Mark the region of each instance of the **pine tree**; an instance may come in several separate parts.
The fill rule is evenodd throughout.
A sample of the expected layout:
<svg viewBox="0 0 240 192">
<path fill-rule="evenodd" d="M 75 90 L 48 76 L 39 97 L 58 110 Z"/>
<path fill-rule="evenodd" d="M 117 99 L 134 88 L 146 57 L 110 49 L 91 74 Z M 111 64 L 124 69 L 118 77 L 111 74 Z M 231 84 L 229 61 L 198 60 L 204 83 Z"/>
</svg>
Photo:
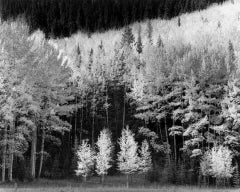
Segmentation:
<svg viewBox="0 0 240 192">
<path fill-rule="evenodd" d="M 78 167 L 77 165 L 76 175 L 78 176 L 80 175 L 84 177 L 84 181 L 86 182 L 87 177 L 90 175 L 93 169 L 95 159 L 95 155 L 94 152 L 91 147 L 88 143 L 88 141 L 84 140 L 83 140 L 81 145 L 79 147 L 77 151 L 78 163 L 77 161 Z"/>
<path fill-rule="evenodd" d="M 139 158 L 137 152 L 138 148 L 137 143 L 134 138 L 134 134 L 130 131 L 128 125 L 127 128 L 122 130 L 122 135 L 118 142 L 120 146 L 120 151 L 118 154 L 118 166 L 119 170 L 127 176 L 127 187 L 129 187 L 129 175 L 134 173 L 138 171 L 139 167 Z"/>
<path fill-rule="evenodd" d="M 122 48 L 124 46 L 132 47 L 130 46 L 134 43 L 135 39 L 134 36 L 132 32 L 132 28 L 130 26 L 126 26 L 122 35 L 121 44 Z"/>
<path fill-rule="evenodd" d="M 89 53 L 88 66 L 88 71 L 91 75 L 91 72 L 93 64 L 93 50 L 92 47 Z"/>
<path fill-rule="evenodd" d="M 140 157 L 139 168 L 140 172 L 146 174 L 152 167 L 152 161 L 151 154 L 149 149 L 149 145 L 147 141 L 148 140 L 144 140 L 142 143 L 140 153 Z"/>
<path fill-rule="evenodd" d="M 111 163 L 112 159 L 111 154 L 112 156 L 112 150 L 113 148 L 111 140 L 111 135 L 109 131 L 110 130 L 104 129 L 100 132 L 100 135 L 96 144 L 97 146 L 97 151 L 98 149 L 96 156 L 96 170 L 97 174 L 101 176 L 102 179 L 101 180 L 103 185 L 105 174 L 106 176 L 110 167 L 111 169 Z"/>
<path fill-rule="evenodd" d="M 178 27 L 182 26 L 181 25 L 181 19 L 182 18 L 178 17 Z"/>
<path fill-rule="evenodd" d="M 143 50 L 142 40 L 141 35 L 141 25 L 139 25 L 138 32 L 138 36 L 136 44 L 136 49 L 139 54 L 141 54 Z"/>
<path fill-rule="evenodd" d="M 229 39 L 228 47 L 228 51 L 227 64 L 228 73 L 233 75 L 235 72 L 234 70 L 236 70 L 236 58 L 234 48 L 232 43 Z"/>
<path fill-rule="evenodd" d="M 152 38 L 153 33 L 153 29 L 152 25 L 151 20 L 148 20 L 147 23 L 147 36 L 149 44 L 153 44 L 153 38 L 152 40 L 153 36 Z"/>
<path fill-rule="evenodd" d="M 164 46 L 161 36 L 159 35 L 157 43 L 157 47 L 159 48 L 163 48 Z"/>
</svg>

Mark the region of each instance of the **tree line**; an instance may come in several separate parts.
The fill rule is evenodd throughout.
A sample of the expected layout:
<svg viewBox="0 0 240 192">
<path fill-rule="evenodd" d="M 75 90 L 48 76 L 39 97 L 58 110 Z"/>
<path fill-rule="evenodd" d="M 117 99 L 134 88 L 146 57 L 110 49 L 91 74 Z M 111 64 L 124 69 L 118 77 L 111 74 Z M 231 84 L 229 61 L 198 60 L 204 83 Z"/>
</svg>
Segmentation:
<svg viewBox="0 0 240 192">
<path fill-rule="evenodd" d="M 213 3 L 221 3 L 225 0 L 204 0 L 200 1 L 196 0 L 147 0 L 149 1 L 141 0 L 133 0 L 129 1 L 123 0 L 66 0 L 9 0 L 0 0 L 1 16 L 4 20 L 18 17 L 19 15 L 25 18 L 31 30 L 41 29 L 45 33 L 47 37 L 51 36 L 58 37 L 67 37 L 79 30 L 89 33 L 96 31 L 102 31 L 114 28 L 120 28 L 131 23 L 149 18 L 162 18 L 169 19 L 183 13 L 190 12 L 197 10 L 203 9 Z"/>
<path fill-rule="evenodd" d="M 32 178 L 41 177 L 57 179 L 75 175 L 79 158 L 75 153 L 86 138 L 90 141 L 86 145 L 95 148 L 98 136 L 103 128 L 108 129 L 111 133 L 114 161 L 118 159 L 117 154 L 121 151 L 117 141 L 128 124 L 135 136 L 137 142 L 147 141 L 152 155 L 152 168 L 146 176 L 151 181 L 180 184 L 212 184 L 224 178 L 228 184 L 239 184 L 239 109 L 239 93 L 240 95 L 238 56 L 232 40 L 221 42 L 210 39 L 200 34 L 199 43 L 191 44 L 179 41 L 169 43 L 159 35 L 158 42 L 153 42 L 153 29 L 149 19 L 146 31 L 147 42 L 143 44 L 140 24 L 137 34 L 133 34 L 131 27 L 126 26 L 121 37 L 114 47 L 111 53 L 105 53 L 104 39 L 96 49 L 90 49 L 87 56 L 83 55 L 79 45 L 76 45 L 73 55 L 74 59 L 71 68 L 59 55 L 58 51 L 54 48 L 44 39 L 39 42 L 38 38 L 29 35 L 29 29 L 26 25 L 19 22 L 5 22 L 1 24 L 1 69 L 1 143 L 2 181 L 17 179 L 19 174 L 25 174 L 19 178 Z M 227 162 L 229 172 L 220 177 L 214 164 L 210 160 L 216 157 L 221 162 Z M 114 174 L 120 167 L 114 162 L 109 170 L 109 174 Z M 205 171 L 204 167 L 209 166 L 214 171 L 210 173 Z M 227 160 L 220 154 L 229 154 Z M 105 173 L 99 167 L 97 173 Z"/>
</svg>

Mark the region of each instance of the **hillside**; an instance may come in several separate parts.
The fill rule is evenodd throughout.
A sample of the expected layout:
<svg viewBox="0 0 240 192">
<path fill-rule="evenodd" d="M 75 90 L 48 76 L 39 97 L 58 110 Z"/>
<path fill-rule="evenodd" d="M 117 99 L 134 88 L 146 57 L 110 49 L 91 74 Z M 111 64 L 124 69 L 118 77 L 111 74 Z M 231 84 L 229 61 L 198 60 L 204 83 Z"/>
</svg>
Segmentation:
<svg viewBox="0 0 240 192">
<path fill-rule="evenodd" d="M 240 0 L 235 0 L 234 5 L 229 1 L 222 4 L 224 5 L 214 5 L 205 10 L 195 12 L 188 14 L 184 14 L 180 16 L 181 20 L 181 26 L 179 27 L 177 23 L 178 18 L 174 18 L 170 20 L 155 19 L 151 21 L 153 29 L 153 42 L 156 43 L 160 35 L 165 46 L 168 47 L 184 44 L 185 45 L 190 44 L 199 48 L 203 46 L 207 43 L 213 42 L 213 44 L 225 44 L 226 46 L 229 39 L 234 43 L 235 51 L 239 50 L 240 46 L 237 42 L 238 38 L 237 31 L 240 30 Z M 91 48 L 92 48 L 96 54 L 96 51 L 102 40 L 106 54 L 110 57 L 113 53 L 115 43 L 120 42 L 123 31 L 123 30 L 113 30 L 103 33 L 93 33 L 89 39 L 87 34 L 79 32 L 73 35 L 69 38 L 60 39 L 52 41 L 61 51 L 68 58 L 71 63 L 74 59 L 76 47 L 79 45 L 85 60 L 86 60 Z M 143 42 L 143 48 L 147 42 L 146 27 L 147 29 L 147 21 L 131 25 L 136 40 L 137 38 L 137 31 L 140 24 L 142 28 L 142 32 L 141 34 Z M 217 26 L 220 22 L 220 27 Z"/>
<path fill-rule="evenodd" d="M 201 1 L 195 0 L 147 0 L 149 1 L 141 0 L 90 0 L 92 1 L 84 0 L 38 0 L 36 4 L 35 0 L 0 0 L 0 15 L 5 20 L 18 17 L 19 15 L 24 18 L 30 27 L 30 30 L 33 31 L 37 29 L 41 29 L 47 37 L 69 37 L 79 29 L 88 33 L 91 33 L 97 31 L 104 31 L 115 28 L 120 28 L 136 21 L 141 21 L 147 18 L 159 18 L 157 17 L 168 19 L 177 16 L 181 13 L 191 12 L 197 10 L 205 9 L 210 5 L 214 3 L 221 3 L 226 0 L 205 0 Z"/>
</svg>

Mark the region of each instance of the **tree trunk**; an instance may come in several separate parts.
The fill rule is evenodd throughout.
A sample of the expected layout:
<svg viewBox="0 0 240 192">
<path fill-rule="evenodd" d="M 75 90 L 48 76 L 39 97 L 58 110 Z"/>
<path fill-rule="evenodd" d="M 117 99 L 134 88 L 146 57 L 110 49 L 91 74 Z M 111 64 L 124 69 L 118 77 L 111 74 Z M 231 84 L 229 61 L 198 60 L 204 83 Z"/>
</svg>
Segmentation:
<svg viewBox="0 0 240 192">
<path fill-rule="evenodd" d="M 87 176 L 84 176 L 84 182 L 85 184 L 87 180 Z"/>
<path fill-rule="evenodd" d="M 79 138 L 80 136 L 79 141 L 80 141 L 79 143 L 80 145 L 82 141 L 82 137 L 83 125 L 83 118 L 84 112 L 83 114 L 84 111 L 83 106 L 82 104 L 81 115 L 81 123 L 80 130 L 80 134 Z M 82 101 L 83 103 L 83 100 Z"/>
<path fill-rule="evenodd" d="M 95 87 L 93 88 L 93 92 L 92 107 L 92 136 L 91 134 L 92 140 L 92 148 L 94 145 L 94 140 L 95 126 L 95 109 L 96 111 L 95 107 L 96 103 L 95 102 Z"/>
<path fill-rule="evenodd" d="M 168 132 L 167 128 L 166 117 L 164 119 L 164 123 L 166 138 L 168 146 L 170 146 L 170 145 L 168 137 Z M 170 155 L 168 152 L 168 161 L 170 165 Z"/>
<path fill-rule="evenodd" d="M 42 137 L 41 146 L 40 161 L 39 170 L 38 174 L 38 178 L 40 178 L 42 169 L 44 154 L 44 150 L 45 136 L 45 131 L 43 128 L 42 133 Z"/>
<path fill-rule="evenodd" d="M 77 133 L 76 135 L 77 129 L 77 116 L 78 112 L 77 101 L 77 95 L 75 95 L 76 99 L 75 97 L 75 108 L 76 106 L 75 111 L 76 109 L 75 114 L 74 128 L 74 138 L 73 136 L 74 140 L 74 144 L 76 141 L 75 141 L 77 138 Z"/>
<path fill-rule="evenodd" d="M 129 174 L 126 174 L 126 180 L 127 178 L 126 183 L 126 187 L 129 188 Z"/>
<path fill-rule="evenodd" d="M 108 90 L 106 85 L 106 101 L 105 99 L 106 105 L 106 123 L 108 129 L 109 127 L 109 121 L 108 108 Z"/>
<path fill-rule="evenodd" d="M 123 120 L 122 129 L 124 129 L 125 125 L 125 118 L 126 108 L 125 104 L 126 100 L 126 85 L 124 85 L 124 95 L 123 108 Z"/>
<path fill-rule="evenodd" d="M 177 164 L 177 154 L 176 141 L 176 135 L 174 135 L 174 152 L 175 160 L 175 164 Z"/>
<path fill-rule="evenodd" d="M 10 127 L 10 132 L 11 142 L 9 148 L 9 154 L 10 152 L 9 161 L 8 173 L 9 181 L 12 182 L 13 180 L 13 169 L 14 153 L 14 140 L 15 124 L 15 120 L 13 120 L 12 125 Z"/>
<path fill-rule="evenodd" d="M 95 111 L 93 111 L 92 120 L 92 148 L 94 145 L 94 139 L 95 125 Z"/>
<path fill-rule="evenodd" d="M 103 175 L 105 174 L 101 175 L 101 183 L 103 186 L 105 179 L 105 175 Z"/>
<path fill-rule="evenodd" d="M 30 165 L 31 175 L 32 179 L 35 179 L 36 175 L 36 154 L 37 138 L 37 129 L 35 126 L 32 132 L 32 136 L 31 149 L 31 154 Z"/>
<path fill-rule="evenodd" d="M 3 149 L 2 164 L 2 182 L 5 182 L 6 165 L 6 159 L 7 145 L 7 127 L 5 127 L 4 130 L 4 142 Z"/>
</svg>

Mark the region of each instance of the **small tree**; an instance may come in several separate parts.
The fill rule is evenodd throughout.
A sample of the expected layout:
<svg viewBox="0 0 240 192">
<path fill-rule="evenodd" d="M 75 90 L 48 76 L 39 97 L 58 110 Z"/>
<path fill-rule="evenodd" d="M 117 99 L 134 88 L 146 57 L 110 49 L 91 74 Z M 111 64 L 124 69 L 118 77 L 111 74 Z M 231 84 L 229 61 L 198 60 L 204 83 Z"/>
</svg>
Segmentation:
<svg viewBox="0 0 240 192">
<path fill-rule="evenodd" d="M 212 155 L 211 162 L 211 168 L 212 176 L 216 178 L 217 182 L 218 182 L 222 179 L 228 179 L 232 177 L 233 176 L 234 168 L 232 165 L 232 161 L 233 157 L 232 152 L 226 147 L 221 146 L 217 148 L 215 147 L 214 147 L 211 152 L 211 157 Z"/>
<path fill-rule="evenodd" d="M 91 147 L 88 142 L 89 141 L 83 140 L 81 145 L 80 145 L 78 150 L 77 151 L 77 156 L 78 160 L 77 165 L 76 175 L 78 176 L 80 175 L 84 177 L 84 181 L 86 182 L 86 178 L 88 177 L 91 172 L 93 168 L 94 164 L 95 157 L 94 152 L 91 148 Z"/>
<path fill-rule="evenodd" d="M 206 183 L 206 178 L 210 176 L 211 176 L 211 164 L 212 158 L 211 160 L 211 155 L 210 151 L 207 151 L 203 156 L 200 163 L 200 170 L 202 177 L 203 175 L 204 183 Z"/>
<path fill-rule="evenodd" d="M 104 177 L 108 172 L 109 168 L 111 168 L 111 158 L 112 148 L 111 135 L 108 129 L 103 129 L 100 134 L 100 135 L 96 144 L 97 146 L 98 151 L 96 155 L 96 170 L 97 174 L 101 176 L 101 180 L 103 184 L 104 181 Z"/>
<path fill-rule="evenodd" d="M 161 36 L 162 35 L 159 35 L 157 43 L 157 47 L 159 48 L 163 48 L 164 46 Z"/>
<path fill-rule="evenodd" d="M 127 128 L 122 130 L 122 135 L 120 139 L 119 138 L 120 151 L 118 154 L 118 165 L 119 169 L 122 173 L 126 174 L 127 178 L 127 189 L 129 186 L 129 175 L 139 170 L 139 158 L 137 152 L 138 148 L 137 143 L 134 138 L 134 134 L 130 131 L 128 125 Z"/>
<path fill-rule="evenodd" d="M 145 174 L 146 173 L 150 170 L 152 166 L 152 162 L 151 153 L 149 149 L 149 145 L 147 141 L 145 140 L 144 140 L 141 146 L 140 155 L 139 169 L 141 173 Z"/>
<path fill-rule="evenodd" d="M 142 40 L 141 35 L 141 25 L 139 25 L 138 31 L 138 35 L 136 45 L 136 49 L 139 54 L 141 54 L 143 50 Z"/>
<path fill-rule="evenodd" d="M 152 35 L 153 37 L 153 29 L 152 25 L 151 20 L 148 20 L 147 23 L 147 37 L 150 44 L 154 43 L 153 42 Z"/>
<path fill-rule="evenodd" d="M 225 179 L 228 179 L 232 177 L 233 176 L 234 168 L 232 165 L 232 161 L 233 157 L 232 153 L 227 147 L 219 146 L 220 147 L 215 147 L 205 153 L 201 162 L 200 165 L 201 172 L 203 176 L 210 176 L 210 175 L 216 178 L 216 184 L 218 184 L 220 180 L 224 180 L 224 184 L 225 183 Z"/>
<path fill-rule="evenodd" d="M 122 36 L 121 43 L 122 46 L 128 45 L 126 46 L 131 46 L 131 44 L 133 44 L 135 40 L 134 36 L 132 32 L 132 28 L 128 26 L 126 26 Z"/>
<path fill-rule="evenodd" d="M 182 18 L 178 17 L 178 25 L 180 28 L 181 24 L 181 19 Z"/>
</svg>

